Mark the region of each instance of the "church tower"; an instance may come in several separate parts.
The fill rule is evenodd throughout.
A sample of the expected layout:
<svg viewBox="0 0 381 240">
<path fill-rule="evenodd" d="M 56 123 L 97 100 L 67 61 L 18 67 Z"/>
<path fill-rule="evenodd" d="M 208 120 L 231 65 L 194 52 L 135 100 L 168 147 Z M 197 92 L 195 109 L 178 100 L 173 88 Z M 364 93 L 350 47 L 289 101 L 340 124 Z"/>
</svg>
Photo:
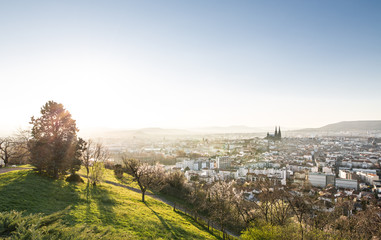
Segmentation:
<svg viewBox="0 0 381 240">
<path fill-rule="evenodd" d="M 277 138 L 278 135 L 277 128 L 276 126 L 275 129 L 274 137 Z"/>
</svg>

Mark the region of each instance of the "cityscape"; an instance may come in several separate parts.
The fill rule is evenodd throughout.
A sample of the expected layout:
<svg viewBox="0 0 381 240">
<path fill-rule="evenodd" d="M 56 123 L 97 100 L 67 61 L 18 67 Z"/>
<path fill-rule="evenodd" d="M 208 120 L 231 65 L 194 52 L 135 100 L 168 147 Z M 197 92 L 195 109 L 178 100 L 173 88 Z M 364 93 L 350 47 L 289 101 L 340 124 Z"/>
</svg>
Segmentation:
<svg viewBox="0 0 381 240">
<path fill-rule="evenodd" d="M 89 239 L 122 240 L 182 239 L 241 240 L 381 240 L 381 2 L 377 0 L 265 1 L 252 0 L 136 1 L 129 0 L 91 1 L 28 1 L 0 1 L 0 83 L 1 88 L 0 147 L 0 239 L 11 240 L 85 240 Z"/>
</svg>

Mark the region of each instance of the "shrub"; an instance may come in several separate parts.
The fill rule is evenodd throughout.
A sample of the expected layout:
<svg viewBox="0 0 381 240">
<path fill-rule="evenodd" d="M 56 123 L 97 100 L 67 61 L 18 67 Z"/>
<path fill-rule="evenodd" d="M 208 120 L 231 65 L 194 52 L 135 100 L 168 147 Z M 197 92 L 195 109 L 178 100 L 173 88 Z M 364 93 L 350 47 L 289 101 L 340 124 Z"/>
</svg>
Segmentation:
<svg viewBox="0 0 381 240">
<path fill-rule="evenodd" d="M 244 240 L 273 240 L 282 239 L 286 240 L 288 239 L 292 240 L 293 239 L 297 239 L 301 236 L 297 229 L 297 228 L 294 224 L 290 224 L 282 226 L 276 225 L 272 225 L 267 223 L 261 222 L 258 223 L 254 225 L 253 223 L 249 228 L 242 232 L 241 238 Z"/>
<path fill-rule="evenodd" d="M 112 233 L 107 230 L 100 230 L 95 227 L 90 227 L 86 225 L 78 226 L 69 226 L 65 224 L 59 219 L 63 217 L 64 210 L 55 214 L 47 216 L 40 214 L 36 214 L 24 215 L 23 213 L 15 211 L 5 212 L 0 213 L 0 239 L 47 239 L 51 240 L 60 239 L 129 239 L 129 236 L 120 236 Z"/>
<path fill-rule="evenodd" d="M 179 197 L 183 197 L 189 194 L 189 189 L 186 183 L 186 181 L 185 177 L 183 173 L 179 171 L 175 171 L 170 173 L 166 175 L 165 182 L 163 187 L 161 190 L 161 192 L 171 195 Z"/>
<path fill-rule="evenodd" d="M 113 162 L 109 160 L 104 162 L 104 166 L 106 169 L 110 169 L 110 170 L 114 169 L 114 162 Z"/>
<path fill-rule="evenodd" d="M 103 178 L 105 170 L 104 163 L 102 162 L 94 162 L 90 169 L 90 177 L 91 183 L 95 186 L 103 180 Z"/>
<path fill-rule="evenodd" d="M 84 180 L 77 174 L 72 174 L 64 180 L 68 181 L 66 182 L 82 183 L 84 183 Z"/>
<path fill-rule="evenodd" d="M 123 168 L 121 164 L 118 164 L 114 165 L 114 173 L 116 178 L 122 178 L 123 176 Z"/>
</svg>

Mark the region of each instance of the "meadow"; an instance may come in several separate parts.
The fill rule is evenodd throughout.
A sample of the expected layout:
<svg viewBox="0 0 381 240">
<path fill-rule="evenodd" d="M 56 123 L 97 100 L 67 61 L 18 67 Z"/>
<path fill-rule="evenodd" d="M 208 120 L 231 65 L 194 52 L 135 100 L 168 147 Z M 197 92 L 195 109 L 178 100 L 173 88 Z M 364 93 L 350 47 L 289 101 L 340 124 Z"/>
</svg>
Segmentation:
<svg viewBox="0 0 381 240">
<path fill-rule="evenodd" d="M 94 229 L 95 233 L 103 234 L 104 238 L 115 239 L 219 239 L 218 232 L 214 235 L 208 232 L 206 228 L 196 222 L 190 217 L 180 212 L 176 212 L 168 205 L 147 195 L 146 203 L 141 202 L 140 194 L 124 188 L 105 183 L 92 187 L 86 183 L 68 183 L 62 180 L 54 180 L 38 175 L 31 170 L 20 170 L 11 172 L 0 174 L 0 212 L 8 212 L 13 211 L 22 212 L 23 217 L 32 214 L 39 214 L 40 218 L 56 215 L 62 225 L 68 228 L 72 227 L 74 232 L 80 229 Z M 106 170 L 106 179 L 110 181 L 115 180 L 110 170 Z M 0 225 L 0 238 L 2 227 Z"/>
</svg>

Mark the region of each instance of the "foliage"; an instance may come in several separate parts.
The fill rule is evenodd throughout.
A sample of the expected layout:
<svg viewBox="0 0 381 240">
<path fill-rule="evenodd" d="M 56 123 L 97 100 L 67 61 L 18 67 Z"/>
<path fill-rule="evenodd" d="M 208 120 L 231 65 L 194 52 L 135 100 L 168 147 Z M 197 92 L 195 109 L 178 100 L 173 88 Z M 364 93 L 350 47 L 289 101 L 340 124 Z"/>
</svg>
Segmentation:
<svg viewBox="0 0 381 240">
<path fill-rule="evenodd" d="M 69 182 L 80 183 L 84 183 L 84 180 L 77 174 L 71 174 L 70 176 L 65 179 L 65 181 Z"/>
<path fill-rule="evenodd" d="M 115 166 L 114 162 L 110 160 L 106 160 L 104 163 L 104 167 L 107 169 L 113 170 L 114 168 L 114 164 Z"/>
<path fill-rule="evenodd" d="M 191 209 L 196 219 L 202 216 L 207 219 L 211 219 L 223 228 L 227 228 L 231 231 L 240 232 L 246 228 L 242 237 L 248 239 L 364 239 L 381 238 L 381 210 L 374 199 L 361 200 L 367 206 L 364 211 L 355 212 L 352 198 L 342 199 L 334 204 L 334 212 L 327 209 L 332 207 L 321 200 L 318 195 L 311 192 L 310 186 L 299 189 L 291 189 L 286 186 L 278 185 L 268 179 L 262 179 L 251 183 L 219 182 L 208 184 L 195 183 L 173 184 L 170 189 L 174 192 L 183 188 L 190 192 L 186 195 L 176 194 L 169 194 L 167 190 L 162 192 L 170 195 L 171 200 L 178 202 Z M 255 197 L 248 200 L 246 192 L 250 192 L 255 189 Z"/>
<path fill-rule="evenodd" d="M 91 165 L 89 178 L 93 186 L 95 186 L 100 182 L 104 179 L 103 178 L 105 170 L 103 162 L 95 162 Z"/>
<path fill-rule="evenodd" d="M 123 155 L 123 157 L 134 159 L 136 159 L 142 162 L 143 163 L 154 164 L 158 162 L 165 165 L 175 165 L 176 163 L 176 158 L 172 156 L 167 156 L 162 153 L 152 152 L 124 152 Z M 120 157 L 119 155 L 118 158 Z"/>
<path fill-rule="evenodd" d="M 32 137 L 29 141 L 28 145 L 31 156 L 31 164 L 36 167 L 38 171 L 46 173 L 48 176 L 56 178 L 65 175 L 68 170 L 75 173 L 75 168 L 78 168 L 78 156 L 77 152 L 79 148 L 76 134 L 78 130 L 76 126 L 76 122 L 72 118 L 70 113 L 65 109 L 63 105 L 49 100 L 41 109 L 41 117 L 38 118 L 32 117 L 30 123 L 33 125 L 32 130 Z"/>
<path fill-rule="evenodd" d="M 297 239 L 298 236 L 297 231 L 297 227 L 293 224 L 285 225 L 287 226 L 272 225 L 268 223 L 262 222 L 261 224 L 255 225 L 253 224 L 242 233 L 241 238 L 244 240 L 276 240 L 281 239 L 285 240 L 290 239 Z"/>
<path fill-rule="evenodd" d="M 118 164 L 114 165 L 114 173 L 117 179 L 118 177 L 119 179 L 123 177 L 123 168 L 121 164 Z"/>
<path fill-rule="evenodd" d="M 167 174 L 166 174 L 163 187 L 161 190 L 162 193 L 168 194 L 174 196 L 180 197 L 184 197 L 189 194 L 189 188 L 186 183 L 186 179 L 184 175 L 181 171 L 175 171 Z"/>
<path fill-rule="evenodd" d="M 47 239 L 51 240 L 58 239 L 88 239 L 92 238 L 97 239 L 101 238 L 106 239 L 122 239 L 120 237 L 105 230 L 100 231 L 96 228 L 90 228 L 86 225 L 72 226 L 68 226 L 62 223 L 61 219 L 64 215 L 64 211 L 48 216 L 41 214 L 34 214 L 26 215 L 16 211 L 12 211 L 8 212 L 0 212 L 0 237 L 4 239 Z"/>
</svg>

